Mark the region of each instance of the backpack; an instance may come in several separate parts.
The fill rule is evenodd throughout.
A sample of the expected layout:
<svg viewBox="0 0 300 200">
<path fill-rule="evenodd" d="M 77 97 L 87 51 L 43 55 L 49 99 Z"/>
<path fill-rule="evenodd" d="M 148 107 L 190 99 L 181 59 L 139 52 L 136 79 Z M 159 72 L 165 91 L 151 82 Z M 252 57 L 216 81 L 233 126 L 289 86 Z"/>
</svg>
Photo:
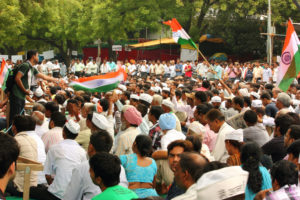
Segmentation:
<svg viewBox="0 0 300 200">
<path fill-rule="evenodd" d="M 6 87 L 4 91 L 7 95 L 8 92 L 12 92 L 13 85 L 15 84 L 15 78 L 18 71 L 21 65 L 17 65 L 19 66 L 15 66 L 15 68 L 14 68 L 10 71 L 5 83 Z"/>
</svg>

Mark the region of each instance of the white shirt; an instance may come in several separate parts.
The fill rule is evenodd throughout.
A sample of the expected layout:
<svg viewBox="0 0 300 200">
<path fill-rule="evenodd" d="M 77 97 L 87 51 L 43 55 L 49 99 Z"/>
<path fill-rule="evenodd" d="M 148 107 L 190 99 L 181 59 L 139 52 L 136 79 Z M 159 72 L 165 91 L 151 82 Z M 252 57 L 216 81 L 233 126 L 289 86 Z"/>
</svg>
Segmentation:
<svg viewBox="0 0 300 200">
<path fill-rule="evenodd" d="M 228 157 L 228 153 L 225 146 L 225 136 L 226 134 L 231 132 L 235 130 L 229 125 L 225 122 L 224 123 L 220 128 L 218 134 L 217 132 L 217 137 L 215 147 L 212 152 L 212 154 L 214 157 L 216 161 L 220 161 L 221 162 L 226 163 L 226 161 Z"/>
<path fill-rule="evenodd" d="M 265 82 L 269 83 L 270 82 L 270 78 L 272 78 L 272 70 L 269 68 L 265 69 L 267 68 L 263 69 L 263 82 Z"/>
<path fill-rule="evenodd" d="M 175 65 L 171 65 L 169 68 L 170 72 L 170 76 L 173 77 L 177 76 L 176 75 L 176 73 L 175 69 L 176 69 Z"/>
<path fill-rule="evenodd" d="M 185 193 L 174 198 L 172 199 L 175 200 L 197 200 L 197 186 L 195 182 L 194 184 L 189 187 Z"/>
<path fill-rule="evenodd" d="M 145 117 L 143 117 L 142 123 L 138 126 L 140 127 L 138 127 L 141 134 L 148 135 L 149 133 L 150 127 L 149 127 L 147 122 L 146 119 L 147 114 Z"/>
<path fill-rule="evenodd" d="M 35 131 L 26 131 L 27 134 L 35 140 L 37 144 L 37 148 L 38 158 L 37 160 L 38 162 L 43 164 L 44 165 L 46 159 L 46 155 L 45 148 L 44 144 L 40 137 L 39 137 Z M 38 172 L 38 184 L 42 184 L 47 183 L 44 172 Z"/>
<path fill-rule="evenodd" d="M 141 72 L 147 72 L 148 67 L 146 66 L 148 65 L 141 65 Z"/>
<path fill-rule="evenodd" d="M 106 62 L 105 64 L 103 63 L 100 68 L 101 73 L 108 73 L 109 71 L 109 66 Z"/>
<path fill-rule="evenodd" d="M 165 74 L 170 74 L 170 68 L 166 65 L 164 65 L 164 70 Z"/>
<path fill-rule="evenodd" d="M 186 136 L 182 133 L 177 131 L 174 129 L 170 130 L 169 130 L 166 132 L 167 133 L 163 135 L 161 139 L 161 150 L 167 150 L 167 146 L 172 142 L 176 140 L 185 140 Z"/>
<path fill-rule="evenodd" d="M 73 200 L 77 199 L 88 200 L 92 199 L 95 196 L 101 193 L 101 191 L 100 187 L 94 184 L 90 176 L 89 170 L 90 166 L 88 161 L 85 161 L 73 169 L 72 176 L 71 180 L 65 192 L 63 199 L 66 200 Z M 127 180 L 125 171 L 123 167 L 121 165 L 120 179 L 120 181 L 119 185 L 120 185 L 127 188 L 128 186 L 128 182 Z"/>
<path fill-rule="evenodd" d="M 55 127 L 51 129 L 42 136 L 42 139 L 45 145 L 45 149 L 47 153 L 48 151 L 52 145 L 56 144 L 62 141 L 63 140 L 62 133 L 63 129 L 60 127 Z"/>
<path fill-rule="evenodd" d="M 46 161 L 44 167 L 44 171 L 46 175 L 54 175 L 54 179 L 52 183 L 48 188 L 48 191 L 57 197 L 61 199 L 63 196 L 67 187 L 70 182 L 72 176 L 72 172 L 75 167 L 83 162 L 87 160 L 85 150 L 81 147 L 79 145 L 75 140 L 66 139 L 51 147 L 47 154 Z"/>
<path fill-rule="evenodd" d="M 49 122 L 46 120 L 45 119 L 42 125 L 36 125 L 35 131 L 38 135 L 41 139 L 42 137 L 45 133 L 49 131 Z"/>
<path fill-rule="evenodd" d="M 133 64 L 128 67 L 129 72 L 131 75 L 135 75 L 137 73 L 135 72 L 137 71 L 133 72 L 135 70 L 137 70 L 136 65 Z"/>
</svg>

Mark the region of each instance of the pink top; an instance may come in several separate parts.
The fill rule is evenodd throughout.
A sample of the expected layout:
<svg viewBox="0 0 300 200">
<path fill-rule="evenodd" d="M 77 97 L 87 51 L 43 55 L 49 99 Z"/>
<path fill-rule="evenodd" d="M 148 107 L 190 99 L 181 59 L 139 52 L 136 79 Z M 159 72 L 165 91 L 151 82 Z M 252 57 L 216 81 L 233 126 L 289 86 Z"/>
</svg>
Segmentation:
<svg viewBox="0 0 300 200">
<path fill-rule="evenodd" d="M 185 68 L 185 70 L 189 69 L 191 71 L 186 71 L 185 74 L 186 77 L 192 77 L 192 69 L 191 65 L 187 65 Z"/>
<path fill-rule="evenodd" d="M 205 125 L 206 131 L 206 133 L 203 140 L 203 143 L 207 145 L 208 146 L 210 151 L 212 151 L 214 149 L 216 141 L 217 135 L 211 130 L 210 129 L 209 125 L 207 124 Z"/>
</svg>

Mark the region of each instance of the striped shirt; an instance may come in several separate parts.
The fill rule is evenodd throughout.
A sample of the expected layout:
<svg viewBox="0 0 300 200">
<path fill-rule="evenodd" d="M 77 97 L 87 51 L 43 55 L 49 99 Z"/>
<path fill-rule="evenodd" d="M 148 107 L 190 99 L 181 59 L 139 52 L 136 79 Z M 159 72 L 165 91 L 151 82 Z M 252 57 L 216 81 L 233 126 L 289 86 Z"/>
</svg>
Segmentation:
<svg viewBox="0 0 300 200">
<path fill-rule="evenodd" d="M 53 128 L 47 132 L 42 136 L 42 139 L 45 145 L 45 149 L 46 153 L 47 153 L 51 146 L 58 143 L 63 140 L 62 131 L 64 130 L 60 127 L 55 127 Z"/>
</svg>

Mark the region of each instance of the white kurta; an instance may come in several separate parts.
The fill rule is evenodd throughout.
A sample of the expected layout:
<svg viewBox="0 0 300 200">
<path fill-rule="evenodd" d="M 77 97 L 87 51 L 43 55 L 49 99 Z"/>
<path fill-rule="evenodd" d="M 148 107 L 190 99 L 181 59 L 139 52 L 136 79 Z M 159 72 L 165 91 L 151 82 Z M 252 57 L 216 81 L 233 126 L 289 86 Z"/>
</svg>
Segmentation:
<svg viewBox="0 0 300 200">
<path fill-rule="evenodd" d="M 226 134 L 231 132 L 235 130 L 225 122 L 224 123 L 220 128 L 218 134 L 217 132 L 217 137 L 215 147 L 212 152 L 212 154 L 214 157 L 216 161 L 220 161 L 221 162 L 226 163 L 226 161 L 228 157 L 228 153 L 225 146 L 225 136 Z"/>
<path fill-rule="evenodd" d="M 54 179 L 52 183 L 48 188 L 48 191 L 57 197 L 61 199 L 63 196 L 67 187 L 70 182 L 72 176 L 72 172 L 75 167 L 83 162 L 87 160 L 85 150 L 74 140 L 66 139 L 51 147 L 47 154 L 46 161 L 44 167 L 44 171 L 46 175 L 54 175 Z"/>
</svg>

